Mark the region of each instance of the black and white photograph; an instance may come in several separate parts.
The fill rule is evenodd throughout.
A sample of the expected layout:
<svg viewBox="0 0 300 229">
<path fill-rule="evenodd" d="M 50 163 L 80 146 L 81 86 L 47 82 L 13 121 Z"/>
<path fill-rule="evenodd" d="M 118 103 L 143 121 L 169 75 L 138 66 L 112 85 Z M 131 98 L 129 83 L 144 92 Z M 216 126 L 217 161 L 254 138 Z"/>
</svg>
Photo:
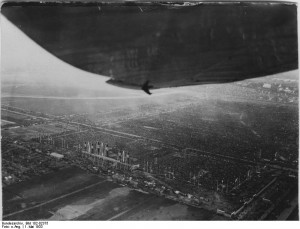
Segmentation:
<svg viewBox="0 0 300 229">
<path fill-rule="evenodd" d="M 1 4 L 1 169 L 2 221 L 145 221 L 299 221 L 298 177 L 299 161 L 299 91 L 297 2 L 289 1 L 120 1 L 93 1 L 75 0 L 70 2 L 50 1 L 6 1 Z"/>
</svg>

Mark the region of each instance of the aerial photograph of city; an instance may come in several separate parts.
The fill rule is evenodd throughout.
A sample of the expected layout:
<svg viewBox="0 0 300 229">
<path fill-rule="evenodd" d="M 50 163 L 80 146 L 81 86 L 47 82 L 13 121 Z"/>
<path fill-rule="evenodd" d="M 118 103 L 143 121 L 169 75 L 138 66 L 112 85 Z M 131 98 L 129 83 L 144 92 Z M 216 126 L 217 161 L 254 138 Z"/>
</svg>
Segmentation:
<svg viewBox="0 0 300 229">
<path fill-rule="evenodd" d="M 172 221 L 299 221 L 298 187 L 299 157 L 299 88 L 297 14 L 297 3 L 267 2 L 222 2 L 180 1 L 155 3 L 151 2 L 75 3 L 62 4 L 52 1 L 48 4 L 7 2 L 1 9 L 1 136 L 2 221 Z"/>
</svg>

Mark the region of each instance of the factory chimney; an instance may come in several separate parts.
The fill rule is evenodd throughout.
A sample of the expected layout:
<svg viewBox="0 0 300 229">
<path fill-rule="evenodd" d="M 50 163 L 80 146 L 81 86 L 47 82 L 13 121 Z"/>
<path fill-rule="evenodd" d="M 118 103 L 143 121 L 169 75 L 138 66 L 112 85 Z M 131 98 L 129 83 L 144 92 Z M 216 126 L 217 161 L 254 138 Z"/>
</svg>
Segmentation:
<svg viewBox="0 0 300 229">
<path fill-rule="evenodd" d="M 108 157 L 108 144 L 106 144 L 104 149 L 105 153 L 104 151 L 104 156 Z"/>
<path fill-rule="evenodd" d="M 101 143 L 100 150 L 101 156 L 104 156 L 104 145 L 102 141 Z"/>
<path fill-rule="evenodd" d="M 90 153 L 91 151 L 90 143 L 88 141 L 87 146 L 87 152 Z"/>
<path fill-rule="evenodd" d="M 118 149 L 118 153 L 117 160 L 121 162 L 121 153 Z"/>
<path fill-rule="evenodd" d="M 125 163 L 125 151 L 123 149 L 122 154 L 122 162 Z"/>
<path fill-rule="evenodd" d="M 98 140 L 97 143 L 96 147 L 97 153 L 95 154 L 100 155 L 100 145 Z"/>
</svg>

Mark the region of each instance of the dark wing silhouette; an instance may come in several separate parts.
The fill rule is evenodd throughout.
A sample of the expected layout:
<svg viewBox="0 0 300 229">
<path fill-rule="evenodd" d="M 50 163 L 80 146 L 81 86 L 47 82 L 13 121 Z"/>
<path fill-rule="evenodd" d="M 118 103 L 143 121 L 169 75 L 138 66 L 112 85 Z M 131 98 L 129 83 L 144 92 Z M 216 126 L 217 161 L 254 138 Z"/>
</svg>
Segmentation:
<svg viewBox="0 0 300 229">
<path fill-rule="evenodd" d="M 2 6 L 2 14 L 38 44 L 62 60 L 74 66 L 87 71 L 111 77 L 110 83 L 123 87 L 142 88 L 145 92 L 150 94 L 147 80 L 156 88 L 211 83 L 224 83 L 286 71 L 298 68 L 297 19 L 297 9 L 295 4 L 273 3 L 254 3 L 206 3 L 183 6 L 167 4 L 144 3 L 137 4 L 91 4 L 87 5 L 49 4 L 23 4 L 19 7 L 18 3 L 7 3 Z"/>
</svg>

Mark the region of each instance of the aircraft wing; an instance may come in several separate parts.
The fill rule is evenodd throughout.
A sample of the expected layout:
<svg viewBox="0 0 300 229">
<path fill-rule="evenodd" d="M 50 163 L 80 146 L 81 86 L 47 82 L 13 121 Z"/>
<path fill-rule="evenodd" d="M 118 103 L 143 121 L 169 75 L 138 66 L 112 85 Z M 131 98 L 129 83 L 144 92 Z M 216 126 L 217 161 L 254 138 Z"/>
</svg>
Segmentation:
<svg viewBox="0 0 300 229">
<path fill-rule="evenodd" d="M 7 3 L 2 6 L 2 14 L 39 45 L 60 59 L 78 68 L 94 73 L 111 77 L 108 83 L 124 87 L 140 88 L 148 85 L 154 88 L 170 87 L 210 83 L 224 83 L 252 78 L 290 70 L 298 68 L 297 19 L 297 9 L 295 4 L 279 3 L 245 3 L 202 3 L 181 5 L 146 3 L 84 4 L 45 4 L 33 3 L 29 4 Z"/>
</svg>

